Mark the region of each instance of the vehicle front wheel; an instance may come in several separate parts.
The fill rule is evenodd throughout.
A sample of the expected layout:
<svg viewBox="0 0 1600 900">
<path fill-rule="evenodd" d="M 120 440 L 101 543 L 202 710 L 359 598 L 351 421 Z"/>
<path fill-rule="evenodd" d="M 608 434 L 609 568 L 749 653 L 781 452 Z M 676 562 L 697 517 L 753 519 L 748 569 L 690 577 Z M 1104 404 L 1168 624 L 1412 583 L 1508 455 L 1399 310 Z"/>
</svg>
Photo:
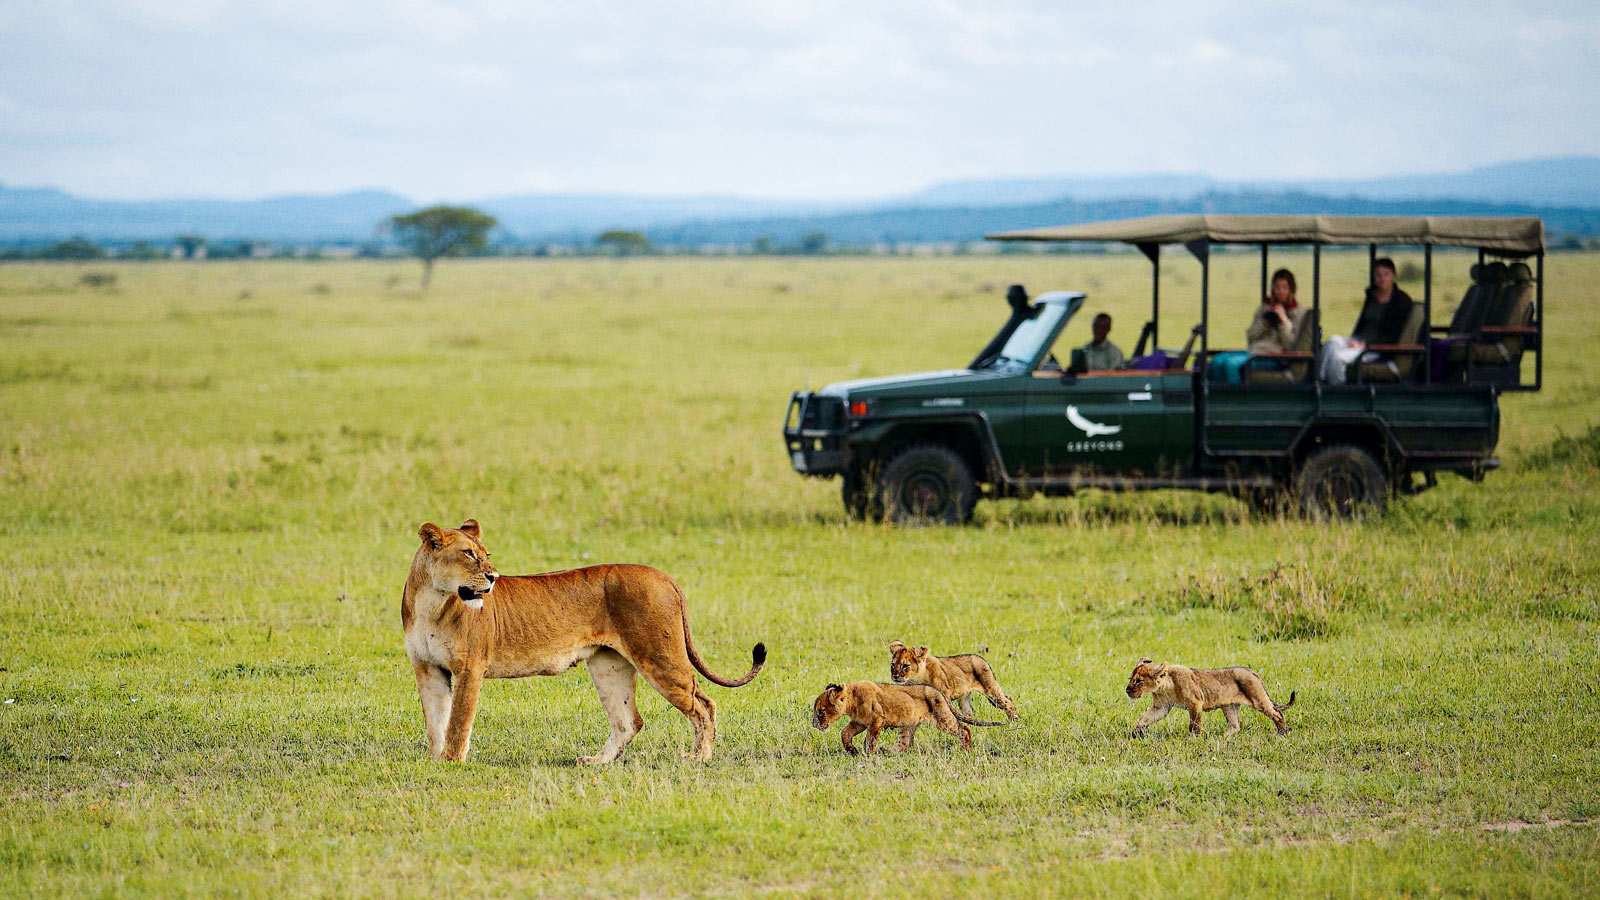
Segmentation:
<svg viewBox="0 0 1600 900">
<path fill-rule="evenodd" d="M 898 524 L 962 524 L 970 520 L 978 495 L 977 486 L 970 469 L 962 457 L 947 447 L 936 445 L 918 445 L 902 451 L 884 467 L 877 482 L 877 501 L 887 519 Z"/>
<path fill-rule="evenodd" d="M 1368 449 L 1352 445 L 1330 445 L 1317 450 L 1305 461 L 1296 480 L 1296 496 L 1302 513 L 1313 520 L 1348 519 L 1380 514 L 1387 500 L 1389 487 L 1384 467 Z"/>
</svg>

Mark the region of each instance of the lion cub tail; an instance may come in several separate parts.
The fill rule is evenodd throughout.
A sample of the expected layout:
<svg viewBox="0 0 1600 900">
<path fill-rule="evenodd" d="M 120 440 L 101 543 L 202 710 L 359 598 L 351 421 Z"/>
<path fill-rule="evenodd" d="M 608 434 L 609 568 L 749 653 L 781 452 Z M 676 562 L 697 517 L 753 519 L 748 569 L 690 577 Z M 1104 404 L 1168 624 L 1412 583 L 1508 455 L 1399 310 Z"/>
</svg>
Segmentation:
<svg viewBox="0 0 1600 900">
<path fill-rule="evenodd" d="M 1279 704 L 1274 701 L 1273 705 L 1276 711 L 1280 713 L 1294 705 L 1296 696 L 1296 692 L 1291 690 L 1291 695 L 1289 700 L 1287 703 Z"/>
<path fill-rule="evenodd" d="M 764 642 L 758 642 L 754 647 L 752 653 L 752 667 L 741 679 L 727 679 L 713 672 L 700 655 L 692 639 L 684 597 L 681 589 L 674 584 L 677 594 L 687 654 L 691 663 L 700 674 L 712 682 L 724 687 L 740 687 L 752 681 L 764 666 L 767 654 Z"/>
<path fill-rule="evenodd" d="M 988 727 L 1001 726 L 1009 724 L 1003 721 L 981 721 L 972 719 L 965 716 L 956 708 L 954 704 L 950 704 L 950 709 L 955 718 L 960 722 L 967 725 Z"/>
</svg>

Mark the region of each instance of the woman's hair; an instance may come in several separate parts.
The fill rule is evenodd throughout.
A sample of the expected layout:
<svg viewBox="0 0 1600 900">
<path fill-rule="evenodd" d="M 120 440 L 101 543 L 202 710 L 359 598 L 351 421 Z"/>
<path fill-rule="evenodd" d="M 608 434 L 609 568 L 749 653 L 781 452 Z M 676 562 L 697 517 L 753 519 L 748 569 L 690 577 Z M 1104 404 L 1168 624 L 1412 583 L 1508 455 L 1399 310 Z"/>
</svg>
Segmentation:
<svg viewBox="0 0 1600 900">
<path fill-rule="evenodd" d="M 1285 268 L 1281 268 L 1273 273 L 1271 282 L 1275 282 L 1281 279 L 1287 282 L 1289 288 L 1292 296 L 1296 292 L 1297 288 L 1295 278 L 1291 271 Z"/>
</svg>

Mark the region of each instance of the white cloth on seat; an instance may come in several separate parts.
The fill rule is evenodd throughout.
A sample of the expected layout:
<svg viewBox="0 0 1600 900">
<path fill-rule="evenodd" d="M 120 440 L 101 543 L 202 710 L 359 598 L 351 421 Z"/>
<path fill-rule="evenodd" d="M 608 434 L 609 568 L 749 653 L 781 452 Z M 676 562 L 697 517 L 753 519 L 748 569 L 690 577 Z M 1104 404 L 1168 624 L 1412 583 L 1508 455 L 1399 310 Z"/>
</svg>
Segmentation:
<svg viewBox="0 0 1600 900">
<path fill-rule="evenodd" d="M 1348 346 L 1351 339 L 1341 336 L 1333 336 L 1326 341 L 1321 350 L 1318 363 L 1320 381 L 1329 384 L 1347 384 L 1347 366 L 1359 360 L 1368 362 L 1380 359 L 1380 354 L 1368 352 Z"/>
</svg>

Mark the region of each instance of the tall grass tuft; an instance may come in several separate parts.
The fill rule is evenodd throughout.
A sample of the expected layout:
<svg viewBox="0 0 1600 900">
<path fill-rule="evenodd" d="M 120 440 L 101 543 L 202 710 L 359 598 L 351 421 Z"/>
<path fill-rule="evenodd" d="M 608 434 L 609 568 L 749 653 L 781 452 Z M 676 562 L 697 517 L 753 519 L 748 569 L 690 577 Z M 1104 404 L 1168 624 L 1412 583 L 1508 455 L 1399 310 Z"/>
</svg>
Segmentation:
<svg viewBox="0 0 1600 900">
<path fill-rule="evenodd" d="M 1327 637 L 1337 632 L 1341 614 L 1349 607 L 1352 593 L 1359 589 L 1351 581 L 1314 573 L 1304 562 L 1288 565 L 1278 561 L 1265 574 L 1230 577 L 1216 572 L 1193 575 L 1178 596 L 1178 604 L 1184 607 L 1255 613 L 1259 621 L 1259 639 L 1264 640 L 1307 640 Z"/>
</svg>

